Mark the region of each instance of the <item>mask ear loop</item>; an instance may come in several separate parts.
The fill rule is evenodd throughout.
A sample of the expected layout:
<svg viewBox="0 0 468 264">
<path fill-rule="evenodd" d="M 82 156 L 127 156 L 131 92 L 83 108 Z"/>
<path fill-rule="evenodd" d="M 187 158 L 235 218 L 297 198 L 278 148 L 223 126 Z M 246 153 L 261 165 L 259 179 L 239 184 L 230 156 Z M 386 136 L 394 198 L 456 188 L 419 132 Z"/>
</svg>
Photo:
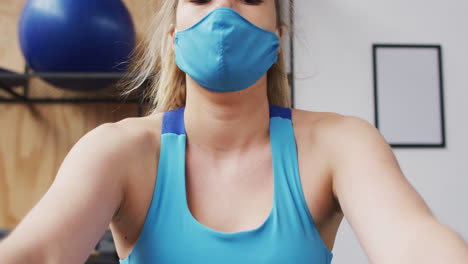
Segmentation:
<svg viewBox="0 0 468 264">
<path fill-rule="evenodd" d="M 279 40 L 281 40 L 280 35 L 280 30 L 278 27 L 276 30 L 276 33 L 275 33 L 277 36 Z M 281 43 L 280 45 L 277 52 L 278 56 L 281 52 Z"/>
<path fill-rule="evenodd" d="M 169 33 L 172 39 L 171 44 L 173 52 L 175 49 L 175 34 L 177 33 L 177 29 L 176 29 L 174 24 L 171 24 L 168 31 L 168 35 Z"/>
</svg>

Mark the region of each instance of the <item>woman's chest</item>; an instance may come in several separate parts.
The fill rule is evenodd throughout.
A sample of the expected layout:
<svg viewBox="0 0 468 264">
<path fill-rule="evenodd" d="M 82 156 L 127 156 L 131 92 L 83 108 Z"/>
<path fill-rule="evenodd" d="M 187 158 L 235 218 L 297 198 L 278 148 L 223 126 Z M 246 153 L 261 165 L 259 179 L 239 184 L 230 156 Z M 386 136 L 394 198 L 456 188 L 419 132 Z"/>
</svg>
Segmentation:
<svg viewBox="0 0 468 264">
<path fill-rule="evenodd" d="M 301 151 L 307 149 L 299 147 L 297 160 L 300 180 L 297 186 L 291 185 L 295 175 L 287 175 L 287 168 L 274 169 L 271 151 L 267 148 L 251 155 L 247 154 L 240 161 L 227 164 L 221 169 L 211 165 L 218 163 L 211 160 L 204 160 L 202 155 L 187 156 L 186 182 L 186 201 L 192 216 L 204 225 L 218 231 L 227 232 L 236 232 L 250 230 L 260 226 L 267 218 L 272 210 L 275 199 L 288 199 L 285 193 L 291 192 L 299 204 L 303 198 L 315 223 L 319 226 L 325 221 L 333 210 L 334 204 L 329 170 L 320 154 L 313 151 Z M 285 179 L 289 177 L 289 182 Z"/>
<path fill-rule="evenodd" d="M 191 154 L 187 152 L 185 190 L 188 209 L 193 218 L 203 225 L 217 231 L 224 232 L 236 232 L 255 229 L 263 223 L 271 211 L 274 197 L 274 176 L 271 152 L 266 148 L 252 155 L 247 155 L 243 159 L 236 162 L 225 162 L 223 166 L 216 164 L 200 155 L 190 158 Z M 319 149 L 315 149 L 299 137 L 297 141 L 297 159 L 301 190 L 308 209 L 320 233 L 325 233 L 320 230 L 325 225 L 335 208 L 332 192 L 330 172 L 327 161 Z M 157 164 L 148 160 L 146 172 L 139 175 L 135 175 L 134 182 L 130 188 L 126 198 L 126 204 L 121 213 L 119 222 L 113 223 L 112 228 L 118 252 L 122 259 L 129 254 L 136 242 L 145 222 L 147 213 L 150 207 L 154 192 L 157 172 Z M 335 237 L 323 239 L 332 241 Z M 196 164 L 206 164 L 202 166 Z"/>
</svg>

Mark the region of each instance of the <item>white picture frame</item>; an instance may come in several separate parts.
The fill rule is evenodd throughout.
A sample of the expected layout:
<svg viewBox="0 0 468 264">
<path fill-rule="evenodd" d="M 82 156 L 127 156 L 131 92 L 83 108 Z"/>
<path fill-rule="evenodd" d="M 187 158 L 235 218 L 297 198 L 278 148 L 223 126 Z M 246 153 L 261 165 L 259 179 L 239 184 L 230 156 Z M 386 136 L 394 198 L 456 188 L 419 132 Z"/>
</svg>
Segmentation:
<svg viewBox="0 0 468 264">
<path fill-rule="evenodd" d="M 392 147 L 427 147 L 442 148 L 446 147 L 443 89 L 442 50 L 441 45 L 373 44 L 374 72 L 375 112 L 375 125 Z"/>
</svg>

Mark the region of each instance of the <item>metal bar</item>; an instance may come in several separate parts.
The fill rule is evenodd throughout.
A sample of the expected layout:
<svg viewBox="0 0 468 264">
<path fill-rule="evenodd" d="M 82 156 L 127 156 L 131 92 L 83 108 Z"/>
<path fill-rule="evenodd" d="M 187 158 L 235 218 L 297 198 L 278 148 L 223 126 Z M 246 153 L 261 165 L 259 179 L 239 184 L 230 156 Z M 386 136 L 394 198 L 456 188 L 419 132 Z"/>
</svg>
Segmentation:
<svg viewBox="0 0 468 264">
<path fill-rule="evenodd" d="M 24 84 L 23 87 L 23 92 L 25 97 L 28 97 L 29 93 L 29 79 L 26 79 Z M 27 75 L 30 71 L 30 69 L 28 64 L 26 64 L 25 67 L 25 72 Z"/>
<path fill-rule="evenodd" d="M 5 78 L 1 78 L 0 79 L 2 79 L 3 83 L 10 87 L 14 87 L 23 86 L 26 81 L 27 80 L 23 77 L 22 76 L 23 74 L 0 68 L 0 76 L 5 76 Z"/>
<path fill-rule="evenodd" d="M 19 99 L 23 101 L 27 101 L 27 98 L 19 94 L 14 91 L 8 86 L 2 82 L 0 80 L 0 88 L 2 89 L 16 98 L 18 98 L 14 100 L 18 100 Z"/>
<path fill-rule="evenodd" d="M 6 237 L 11 231 L 12 230 L 0 228 L 0 240 Z"/>
<path fill-rule="evenodd" d="M 125 78 L 132 78 L 138 74 L 132 73 L 102 72 L 64 72 L 60 73 L 40 72 L 32 72 L 28 65 L 25 65 L 24 73 L 18 73 L 7 71 L 0 71 L 0 81 L 2 85 L 0 87 L 16 98 L 0 98 L 0 102 L 7 103 L 20 102 L 27 101 L 33 103 L 108 103 L 121 103 L 123 99 L 99 98 L 29 98 L 29 79 L 32 78 L 55 79 L 65 79 L 74 80 L 81 79 L 88 80 L 111 79 L 119 80 Z M 17 86 L 22 86 L 23 90 L 23 95 L 17 93 L 10 88 L 11 84 L 19 84 Z M 146 100 L 140 95 L 137 99 L 128 101 L 130 103 L 136 103 L 143 104 Z M 152 78 L 157 77 L 157 74 L 152 74 L 147 81 Z M 139 110 L 141 114 L 143 110 L 143 106 L 142 105 Z M 94 95 L 90 92 L 90 96 Z"/>
<path fill-rule="evenodd" d="M 0 79 L 13 79 L 36 78 L 41 78 L 56 79 L 54 78 L 63 79 L 109 79 L 116 78 L 114 79 L 128 78 L 132 78 L 138 75 L 135 73 L 129 73 L 107 72 L 58 72 L 54 73 L 46 72 L 35 72 L 29 73 L 29 72 L 21 74 L 14 74 L 10 73 L 0 72 Z M 152 78 L 157 77 L 157 75 L 153 75 L 149 77 Z"/>
</svg>

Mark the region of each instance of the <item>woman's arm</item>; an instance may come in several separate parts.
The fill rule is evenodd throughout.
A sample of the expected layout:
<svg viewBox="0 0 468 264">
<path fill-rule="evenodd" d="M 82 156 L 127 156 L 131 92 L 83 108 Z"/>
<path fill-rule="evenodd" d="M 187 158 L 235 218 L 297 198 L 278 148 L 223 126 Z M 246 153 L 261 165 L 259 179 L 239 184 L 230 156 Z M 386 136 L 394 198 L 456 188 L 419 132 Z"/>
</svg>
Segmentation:
<svg viewBox="0 0 468 264">
<path fill-rule="evenodd" d="M 333 164 L 333 191 L 340 204 L 342 210 L 372 263 L 452 263 L 468 263 L 468 246 L 459 235 L 440 223 L 435 219 L 423 200 L 410 184 L 404 176 L 391 149 L 385 140 L 374 126 L 358 118 L 350 117 L 340 117 L 330 122 L 326 142 L 329 142 Z"/>
<path fill-rule="evenodd" d="M 128 151 L 132 144 L 126 137 L 123 129 L 117 124 L 106 124 L 100 126 L 87 134 L 78 141 L 65 158 L 52 185 L 47 192 L 6 239 L 0 243 L 1 263 L 84 263 L 94 247 L 107 228 L 124 197 L 123 179 L 129 171 L 130 151 Z"/>
</svg>

